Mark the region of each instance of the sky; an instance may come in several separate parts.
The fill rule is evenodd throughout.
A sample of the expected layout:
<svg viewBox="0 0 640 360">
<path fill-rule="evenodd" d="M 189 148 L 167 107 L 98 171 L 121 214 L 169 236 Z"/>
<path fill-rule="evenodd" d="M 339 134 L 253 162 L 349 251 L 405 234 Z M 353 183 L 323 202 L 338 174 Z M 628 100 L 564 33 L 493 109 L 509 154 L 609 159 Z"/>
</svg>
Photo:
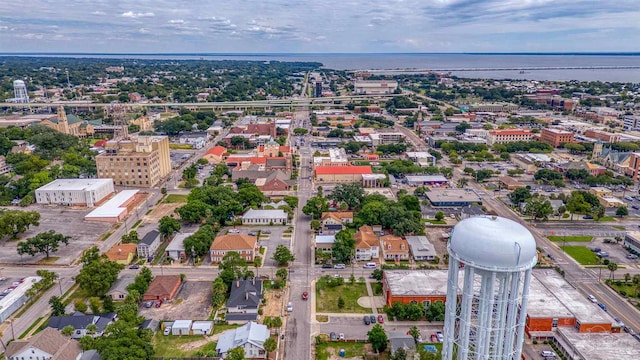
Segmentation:
<svg viewBox="0 0 640 360">
<path fill-rule="evenodd" d="M 640 52 L 640 0 L 320 0 L 1 0 L 0 5 L 0 52 L 165 53 L 376 53 L 451 52 Z"/>
</svg>

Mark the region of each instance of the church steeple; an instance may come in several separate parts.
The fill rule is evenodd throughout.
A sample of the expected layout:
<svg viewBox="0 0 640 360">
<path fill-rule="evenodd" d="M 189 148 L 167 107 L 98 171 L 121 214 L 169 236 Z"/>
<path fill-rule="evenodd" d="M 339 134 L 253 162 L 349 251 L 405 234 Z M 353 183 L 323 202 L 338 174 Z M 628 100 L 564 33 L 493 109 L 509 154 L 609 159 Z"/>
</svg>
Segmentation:
<svg viewBox="0 0 640 360">
<path fill-rule="evenodd" d="M 57 110 L 57 113 L 58 131 L 63 133 L 65 134 L 69 134 L 69 127 L 67 118 L 66 113 L 63 106 L 59 106 Z"/>
</svg>

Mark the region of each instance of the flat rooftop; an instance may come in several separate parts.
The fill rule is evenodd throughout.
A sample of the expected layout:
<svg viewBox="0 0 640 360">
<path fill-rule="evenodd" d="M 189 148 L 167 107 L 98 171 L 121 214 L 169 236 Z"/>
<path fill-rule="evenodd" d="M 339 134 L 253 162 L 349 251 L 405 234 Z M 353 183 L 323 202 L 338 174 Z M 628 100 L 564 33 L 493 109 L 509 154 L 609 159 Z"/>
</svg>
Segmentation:
<svg viewBox="0 0 640 360">
<path fill-rule="evenodd" d="M 384 270 L 384 280 L 391 292 L 395 296 L 406 296 L 415 295 L 426 296 L 430 295 L 437 296 L 445 296 L 447 292 L 447 284 L 448 270 Z"/>
<path fill-rule="evenodd" d="M 481 199 L 475 192 L 464 189 L 432 189 L 425 194 L 430 201 L 435 203 L 446 202 L 458 202 L 460 201 L 481 203 Z"/>
<path fill-rule="evenodd" d="M 534 276 L 533 275 L 530 284 L 529 297 L 527 305 L 527 313 L 530 318 L 574 318 L 574 314 L 550 291 Z M 537 272 L 534 269 L 534 275 Z"/>
<path fill-rule="evenodd" d="M 535 269 L 533 272 L 534 277 L 539 281 L 541 285 L 551 293 L 567 308 L 571 311 L 577 320 L 582 324 L 613 324 L 614 322 L 612 318 L 595 304 L 591 302 L 588 298 L 573 287 L 553 269 Z"/>
<path fill-rule="evenodd" d="M 51 190 L 74 191 L 80 191 L 78 190 L 90 191 L 113 182 L 113 180 L 108 178 L 103 179 L 58 179 L 51 182 L 37 189 L 38 190 Z"/>
<path fill-rule="evenodd" d="M 165 251 L 184 251 L 184 240 L 188 237 L 194 234 L 192 233 L 179 233 L 175 235 L 173 239 L 166 248 Z"/>
<path fill-rule="evenodd" d="M 139 192 L 139 190 L 123 190 L 117 194 L 105 203 L 91 212 L 85 216 L 85 219 L 90 218 L 117 217 L 127 208 L 122 206 L 125 203 Z"/>
<path fill-rule="evenodd" d="M 629 334 L 625 333 L 588 333 L 590 334 L 578 333 L 575 329 L 569 328 L 557 328 L 561 338 L 566 339 L 573 349 L 579 355 L 574 357 L 586 360 L 636 360 L 640 358 L 640 343 Z"/>
<path fill-rule="evenodd" d="M 447 178 L 442 175 L 407 175 L 406 177 L 407 181 L 412 182 L 448 182 Z"/>
</svg>

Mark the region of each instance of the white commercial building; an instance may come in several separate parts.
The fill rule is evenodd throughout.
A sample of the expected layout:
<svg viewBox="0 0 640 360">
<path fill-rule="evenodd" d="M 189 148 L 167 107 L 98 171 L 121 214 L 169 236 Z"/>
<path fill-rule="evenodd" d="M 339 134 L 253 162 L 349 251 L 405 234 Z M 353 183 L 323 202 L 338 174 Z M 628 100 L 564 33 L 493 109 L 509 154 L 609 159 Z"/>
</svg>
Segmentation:
<svg viewBox="0 0 640 360">
<path fill-rule="evenodd" d="M 0 322 L 4 322 L 7 319 L 26 302 L 30 298 L 26 294 L 28 290 L 32 288 L 34 284 L 42 280 L 42 278 L 38 276 L 30 276 L 23 279 L 24 280 L 20 283 L 4 297 L 0 301 Z"/>
<path fill-rule="evenodd" d="M 134 201 L 139 190 L 123 190 L 106 202 L 85 216 L 85 220 L 90 221 L 112 222 L 113 223 L 123 220 L 128 213 L 128 208 Z"/>
<path fill-rule="evenodd" d="M 92 207 L 114 192 L 113 179 L 57 179 L 35 190 L 35 196 L 37 204 L 53 204 L 73 206 L 85 206 Z"/>
<path fill-rule="evenodd" d="M 256 225 L 287 224 L 288 216 L 286 212 L 282 210 L 261 210 L 249 209 L 242 217 L 242 223 L 245 225 Z"/>
<path fill-rule="evenodd" d="M 379 95 L 384 94 L 392 94 L 398 87 L 398 82 L 391 80 L 387 81 L 367 80 L 359 80 L 354 82 L 354 90 L 355 94 Z"/>
</svg>

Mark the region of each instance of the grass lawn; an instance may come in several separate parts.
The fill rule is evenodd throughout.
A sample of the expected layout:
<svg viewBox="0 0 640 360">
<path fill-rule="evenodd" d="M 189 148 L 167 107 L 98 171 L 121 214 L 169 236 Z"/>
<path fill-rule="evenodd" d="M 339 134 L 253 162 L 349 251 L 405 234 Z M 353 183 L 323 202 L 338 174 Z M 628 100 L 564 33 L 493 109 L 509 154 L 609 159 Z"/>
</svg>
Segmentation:
<svg viewBox="0 0 640 360">
<path fill-rule="evenodd" d="M 163 202 L 164 203 L 186 203 L 188 195 L 180 194 L 169 194 L 167 196 Z"/>
<path fill-rule="evenodd" d="M 611 226 L 614 228 L 618 230 L 622 230 L 623 231 L 627 229 L 623 226 Z"/>
<path fill-rule="evenodd" d="M 339 286 L 333 287 L 329 287 L 326 283 L 324 279 L 320 279 L 316 286 L 316 311 L 322 313 L 369 313 L 371 309 L 361 307 L 357 303 L 357 299 L 361 297 L 367 296 L 366 287 L 364 283 L 356 283 L 352 285 L 345 281 L 345 283 Z M 343 298 L 345 304 L 342 309 L 338 308 L 338 300 L 339 296 Z"/>
<path fill-rule="evenodd" d="M 445 220 L 426 219 L 425 219 L 424 221 L 425 225 L 427 223 L 429 223 L 433 225 L 445 225 L 447 224 Z"/>
<path fill-rule="evenodd" d="M 42 259 L 37 262 L 38 265 L 42 265 L 53 264 L 60 258 L 56 256 L 50 256 L 50 257 Z"/>
<path fill-rule="evenodd" d="M 203 340 L 203 336 L 198 335 L 196 336 L 174 336 L 172 335 L 164 336 L 160 330 L 153 339 L 153 342 L 156 354 L 160 354 L 164 357 L 188 357 L 195 356 L 196 352 L 202 350 L 206 351 L 211 350 L 215 351 L 216 342 L 210 342 L 200 347 L 189 350 L 182 350 L 181 345 L 201 340 Z"/>
<path fill-rule="evenodd" d="M 214 325 L 214 326 L 212 334 L 215 334 L 220 333 L 227 330 L 236 328 L 240 326 L 239 324 L 231 324 L 227 325 Z"/>
<path fill-rule="evenodd" d="M 640 291 L 636 291 L 637 287 L 631 282 L 626 283 L 623 281 L 618 285 L 611 281 L 607 281 L 607 284 L 618 293 L 621 291 L 625 292 L 628 297 L 636 298 L 640 298 Z M 603 278 L 606 270 L 607 275 L 611 273 L 607 269 L 603 269 Z M 616 274 L 620 277 L 624 277 L 618 274 Z"/>
<path fill-rule="evenodd" d="M 548 236 L 548 240 L 555 242 L 591 242 L 593 238 L 593 236 Z"/>
<path fill-rule="evenodd" d="M 583 265 L 593 265 L 597 264 L 598 259 L 597 255 L 588 248 L 584 246 L 563 246 L 562 249 L 579 263 Z"/>
<path fill-rule="evenodd" d="M 362 358 L 365 354 L 364 343 L 333 342 L 328 343 L 320 344 L 316 346 L 316 360 L 327 360 L 334 356 L 338 356 L 340 350 L 344 349 L 346 354 L 345 358 Z M 332 351 L 328 350 L 332 348 Z"/>
<path fill-rule="evenodd" d="M 618 221 L 612 216 L 605 216 L 597 220 L 599 222 L 609 222 Z"/>
<path fill-rule="evenodd" d="M 316 315 L 316 321 L 325 323 L 328 322 L 328 315 Z"/>
<path fill-rule="evenodd" d="M 374 297 L 375 296 L 379 296 L 383 294 L 382 284 L 378 282 L 372 282 L 371 285 Z"/>
<path fill-rule="evenodd" d="M 438 352 L 437 353 L 437 358 L 441 358 L 442 346 L 444 344 L 440 343 L 420 343 L 416 346 L 419 348 L 424 348 L 424 345 L 431 345 L 435 346 Z M 430 334 L 422 334 L 423 336 L 424 337 L 425 335 L 429 337 L 430 337 Z M 425 340 L 424 338 L 422 339 Z"/>
</svg>

